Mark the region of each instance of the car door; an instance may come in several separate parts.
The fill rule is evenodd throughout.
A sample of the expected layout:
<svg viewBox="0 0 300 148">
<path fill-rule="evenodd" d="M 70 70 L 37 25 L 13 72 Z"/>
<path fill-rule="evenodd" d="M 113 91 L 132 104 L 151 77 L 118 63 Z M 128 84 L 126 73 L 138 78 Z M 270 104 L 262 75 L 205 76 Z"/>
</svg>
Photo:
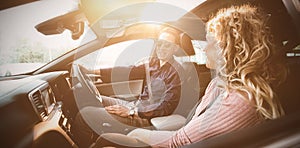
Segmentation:
<svg viewBox="0 0 300 148">
<path fill-rule="evenodd" d="M 90 75 L 94 80 L 96 86 L 101 94 L 106 96 L 115 97 L 127 100 L 132 100 L 141 94 L 143 86 L 144 80 L 144 69 L 138 69 L 134 74 L 130 75 L 131 69 L 134 66 L 138 66 L 138 64 L 143 64 L 143 62 L 146 58 L 151 56 L 152 51 L 154 43 L 154 39 L 142 39 L 140 40 L 135 40 L 122 42 L 105 47 L 87 55 L 81 58 L 75 62 L 81 65 L 90 71 L 93 71 L 92 75 Z"/>
</svg>

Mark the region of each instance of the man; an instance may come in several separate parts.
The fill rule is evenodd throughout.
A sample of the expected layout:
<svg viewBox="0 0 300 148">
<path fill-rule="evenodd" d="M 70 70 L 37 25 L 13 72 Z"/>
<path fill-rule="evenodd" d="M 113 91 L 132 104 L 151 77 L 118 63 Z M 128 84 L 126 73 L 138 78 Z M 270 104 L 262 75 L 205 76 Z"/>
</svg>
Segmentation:
<svg viewBox="0 0 300 148">
<path fill-rule="evenodd" d="M 131 102 L 120 99 L 103 96 L 102 97 L 104 108 L 90 107 L 86 107 L 82 109 L 75 119 L 74 124 L 71 129 L 75 139 L 79 145 L 85 147 L 90 145 L 94 138 L 98 137 L 102 133 L 110 132 L 127 133 L 131 130 L 137 127 L 147 127 L 151 126 L 150 121 L 151 118 L 161 116 L 171 115 L 178 105 L 181 94 L 181 87 L 180 72 L 183 71 L 181 65 L 174 60 L 173 56 L 177 49 L 177 40 L 178 32 L 171 28 L 166 28 L 159 34 L 159 39 L 156 43 L 155 55 L 151 58 L 149 63 L 132 68 L 132 71 L 139 70 L 144 70 L 145 72 L 146 81 L 143 93 L 141 95 L 140 99 Z"/>
</svg>

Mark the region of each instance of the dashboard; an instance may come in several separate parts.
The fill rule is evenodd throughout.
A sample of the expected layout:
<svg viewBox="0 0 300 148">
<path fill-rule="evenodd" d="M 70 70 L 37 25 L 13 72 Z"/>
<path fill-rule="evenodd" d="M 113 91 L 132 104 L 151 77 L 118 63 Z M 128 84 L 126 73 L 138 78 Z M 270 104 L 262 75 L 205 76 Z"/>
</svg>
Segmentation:
<svg viewBox="0 0 300 148">
<path fill-rule="evenodd" d="M 0 124 L 1 138 L 1 146 L 10 147 L 49 147 L 49 142 L 51 143 L 51 147 L 56 145 L 66 147 L 73 147 L 77 145 L 71 140 L 70 125 L 70 120 L 71 118 L 64 109 L 64 103 L 68 104 L 68 102 L 64 102 L 61 100 L 73 100 L 72 95 L 72 88 L 69 81 L 69 73 L 66 71 L 59 71 L 57 72 L 53 72 L 30 76 L 20 76 L 0 81 L 1 90 L 0 91 L 0 116 L 1 120 Z"/>
</svg>

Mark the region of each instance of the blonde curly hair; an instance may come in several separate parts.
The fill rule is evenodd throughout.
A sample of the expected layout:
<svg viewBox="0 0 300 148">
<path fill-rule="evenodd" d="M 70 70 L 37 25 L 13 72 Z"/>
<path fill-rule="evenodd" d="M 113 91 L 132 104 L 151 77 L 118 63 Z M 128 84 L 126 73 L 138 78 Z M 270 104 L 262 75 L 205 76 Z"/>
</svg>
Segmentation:
<svg viewBox="0 0 300 148">
<path fill-rule="evenodd" d="M 249 96 L 250 101 L 254 100 L 258 112 L 264 117 L 268 119 L 275 119 L 285 114 L 280 104 L 277 100 L 274 92 L 272 88 L 284 79 L 286 74 L 284 66 L 279 59 L 278 52 L 274 47 L 269 29 L 266 24 L 267 16 L 255 6 L 245 5 L 240 6 L 233 6 L 229 8 L 219 10 L 216 15 L 207 22 L 207 33 L 213 36 L 217 41 L 217 46 L 221 49 L 222 63 L 218 69 L 218 75 L 225 83 L 226 90 L 237 90 L 247 92 Z"/>
</svg>

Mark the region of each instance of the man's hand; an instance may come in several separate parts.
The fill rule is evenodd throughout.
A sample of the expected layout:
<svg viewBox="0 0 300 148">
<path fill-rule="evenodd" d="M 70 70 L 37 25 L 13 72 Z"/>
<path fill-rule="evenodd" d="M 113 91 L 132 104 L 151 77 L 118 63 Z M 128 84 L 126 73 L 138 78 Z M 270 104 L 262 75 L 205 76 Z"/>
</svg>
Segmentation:
<svg viewBox="0 0 300 148">
<path fill-rule="evenodd" d="M 109 106 L 105 107 L 106 111 L 112 114 L 115 114 L 122 117 L 127 117 L 131 116 L 129 114 L 129 109 L 127 107 L 119 105 L 112 105 L 114 106 Z"/>
</svg>

